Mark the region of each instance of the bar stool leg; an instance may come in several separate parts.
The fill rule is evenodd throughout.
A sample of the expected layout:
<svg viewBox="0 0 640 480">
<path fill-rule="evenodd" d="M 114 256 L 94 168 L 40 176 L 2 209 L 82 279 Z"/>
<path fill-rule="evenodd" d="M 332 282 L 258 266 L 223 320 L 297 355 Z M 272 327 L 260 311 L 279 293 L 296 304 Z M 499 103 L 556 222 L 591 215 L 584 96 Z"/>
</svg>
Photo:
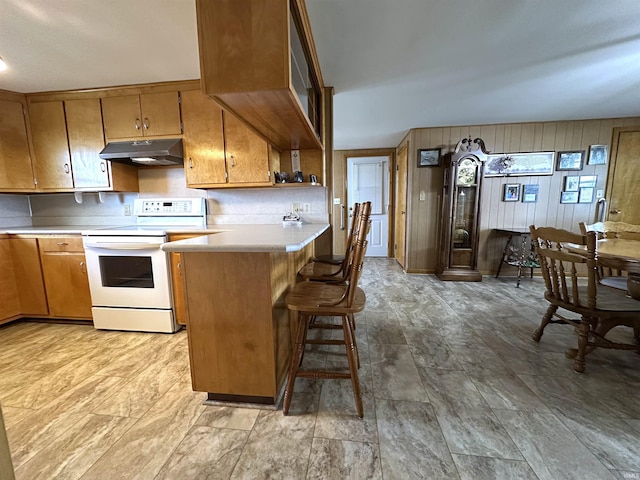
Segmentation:
<svg viewBox="0 0 640 480">
<path fill-rule="evenodd" d="M 283 400 L 283 411 L 284 415 L 288 414 L 295 383 L 296 375 L 301 363 L 305 347 L 305 341 L 308 328 L 309 316 L 305 315 L 301 312 L 297 312 L 297 333 L 295 342 L 290 363 L 289 372 Z"/>
<path fill-rule="evenodd" d="M 361 419 L 363 416 L 363 405 L 358 374 L 358 369 L 356 365 L 356 355 L 355 344 L 352 330 L 349 324 L 348 316 L 343 316 L 342 318 L 344 339 L 347 357 L 349 365 L 351 379 L 357 413 Z"/>
</svg>

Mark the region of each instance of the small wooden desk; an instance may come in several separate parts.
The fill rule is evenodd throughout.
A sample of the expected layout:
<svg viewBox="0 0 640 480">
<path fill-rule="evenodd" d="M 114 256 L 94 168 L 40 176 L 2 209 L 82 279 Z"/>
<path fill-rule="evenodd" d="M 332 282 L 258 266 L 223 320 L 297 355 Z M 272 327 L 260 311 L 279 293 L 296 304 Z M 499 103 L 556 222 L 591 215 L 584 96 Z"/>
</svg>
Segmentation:
<svg viewBox="0 0 640 480">
<path fill-rule="evenodd" d="M 531 277 L 533 277 L 533 268 L 539 268 L 540 266 L 535 254 L 526 257 L 526 245 L 527 237 L 530 236 L 530 230 L 527 228 L 515 228 L 511 229 L 493 229 L 494 233 L 508 235 L 504 250 L 495 277 L 499 276 L 503 263 L 518 267 L 517 280 L 516 288 L 519 288 L 521 278 L 522 268 L 529 268 Z M 520 250 L 517 257 L 509 254 L 509 250 L 513 237 L 517 237 L 521 238 Z M 534 252 L 533 247 L 530 251 Z"/>
</svg>

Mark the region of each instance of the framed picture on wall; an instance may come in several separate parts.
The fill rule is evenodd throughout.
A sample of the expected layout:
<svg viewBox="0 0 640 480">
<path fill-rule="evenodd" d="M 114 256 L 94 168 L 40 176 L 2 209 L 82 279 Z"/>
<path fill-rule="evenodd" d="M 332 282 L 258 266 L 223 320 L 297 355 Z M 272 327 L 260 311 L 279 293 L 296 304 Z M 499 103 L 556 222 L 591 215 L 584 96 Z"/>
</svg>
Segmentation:
<svg viewBox="0 0 640 480">
<path fill-rule="evenodd" d="M 555 152 L 533 152 L 531 153 L 507 153 L 487 155 L 484 172 L 484 177 L 509 176 L 538 175 L 552 175 Z"/>
<path fill-rule="evenodd" d="M 579 195 L 579 199 L 578 203 L 592 203 L 594 195 L 594 188 L 592 187 L 586 187 L 584 188 L 580 188 Z"/>
<path fill-rule="evenodd" d="M 523 187 L 522 203 L 536 203 L 537 201 L 539 189 L 539 185 L 535 184 L 524 184 Z"/>
<path fill-rule="evenodd" d="M 608 155 L 608 145 L 590 145 L 589 156 L 587 164 L 590 165 L 601 165 L 606 164 L 607 159 Z"/>
<path fill-rule="evenodd" d="M 504 189 L 503 201 L 508 202 L 514 201 L 519 201 L 520 197 L 520 190 L 521 184 L 505 184 Z"/>
<path fill-rule="evenodd" d="M 556 171 L 570 171 L 574 170 L 577 171 L 582 170 L 584 163 L 585 150 L 581 150 L 579 151 L 563 151 L 557 152 L 557 156 Z"/>
<path fill-rule="evenodd" d="M 440 166 L 441 164 L 441 148 L 436 148 L 434 149 L 418 149 L 418 163 L 417 165 L 420 169 L 421 167 Z"/>
<path fill-rule="evenodd" d="M 563 191 L 566 192 L 571 192 L 578 191 L 579 186 L 580 178 L 579 176 L 565 176 L 564 179 L 564 186 Z"/>
<path fill-rule="evenodd" d="M 590 175 L 586 176 L 580 176 L 579 179 L 579 186 L 580 188 L 591 187 L 596 187 L 597 180 L 597 176 L 595 175 Z"/>
<path fill-rule="evenodd" d="M 561 195 L 560 203 L 564 204 L 569 203 L 578 203 L 579 193 L 578 191 L 572 192 L 574 191 L 570 192 L 562 192 Z"/>
</svg>

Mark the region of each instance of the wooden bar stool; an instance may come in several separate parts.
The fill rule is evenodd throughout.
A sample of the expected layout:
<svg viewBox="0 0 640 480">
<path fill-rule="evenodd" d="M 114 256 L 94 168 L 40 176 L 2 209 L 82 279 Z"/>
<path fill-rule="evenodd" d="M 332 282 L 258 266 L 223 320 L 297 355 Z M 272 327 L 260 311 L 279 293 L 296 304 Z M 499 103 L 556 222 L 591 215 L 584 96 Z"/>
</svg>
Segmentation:
<svg viewBox="0 0 640 480">
<path fill-rule="evenodd" d="M 363 417 L 363 407 L 358 374 L 359 363 L 354 328 L 354 314 L 363 311 L 367 296 L 357 285 L 360 278 L 367 245 L 366 236 L 369 231 L 371 203 L 364 203 L 357 224 L 357 234 L 353 241 L 354 245 L 353 255 L 347 281 L 341 284 L 308 281 L 296 284 L 285 300 L 290 313 L 290 317 L 296 324 L 296 334 L 283 401 L 283 414 L 288 415 L 296 377 L 317 378 L 351 379 L 357 413 L 359 417 Z M 301 365 L 305 348 L 308 343 L 336 344 L 345 346 L 349 369 L 349 373 L 325 370 L 301 370 Z M 341 325 L 337 326 L 343 330 L 343 338 L 339 340 L 322 340 L 306 339 L 311 322 L 318 316 L 341 317 Z"/>
<path fill-rule="evenodd" d="M 355 203 L 353 209 L 353 213 L 352 220 L 346 243 L 345 254 L 340 263 L 336 264 L 315 259 L 308 263 L 297 273 L 300 280 L 326 281 L 335 282 L 345 282 L 348 276 L 348 267 L 352 257 L 354 244 L 353 241 L 354 237 L 357 233 L 361 208 L 361 204 Z"/>
</svg>

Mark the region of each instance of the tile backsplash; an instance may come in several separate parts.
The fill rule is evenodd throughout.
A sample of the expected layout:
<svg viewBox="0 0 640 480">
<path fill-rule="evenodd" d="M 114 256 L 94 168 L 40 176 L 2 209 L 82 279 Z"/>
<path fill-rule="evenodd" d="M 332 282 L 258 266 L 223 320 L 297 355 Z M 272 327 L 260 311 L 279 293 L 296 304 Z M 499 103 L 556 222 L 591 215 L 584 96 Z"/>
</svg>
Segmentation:
<svg viewBox="0 0 640 480">
<path fill-rule="evenodd" d="M 201 190 L 187 188 L 183 168 L 142 168 L 138 170 L 140 193 L 84 193 L 77 195 L 66 193 L 27 195 L 0 194 L 0 227 L 20 226 L 111 225 L 124 225 L 133 223 L 134 217 L 125 214 L 127 207 L 132 210 L 134 198 L 169 197 L 205 197 L 207 201 L 208 224 L 272 224 L 279 223 L 284 215 L 290 211 L 294 202 L 308 207 L 309 212 L 300 214 L 304 222 L 315 223 L 328 222 L 326 187 L 298 187 L 290 185 L 285 187 Z"/>
<path fill-rule="evenodd" d="M 19 226 L 31 226 L 31 213 L 29 201 L 29 197 L 26 195 L 1 194 L 0 197 L 0 227 Z"/>
</svg>

